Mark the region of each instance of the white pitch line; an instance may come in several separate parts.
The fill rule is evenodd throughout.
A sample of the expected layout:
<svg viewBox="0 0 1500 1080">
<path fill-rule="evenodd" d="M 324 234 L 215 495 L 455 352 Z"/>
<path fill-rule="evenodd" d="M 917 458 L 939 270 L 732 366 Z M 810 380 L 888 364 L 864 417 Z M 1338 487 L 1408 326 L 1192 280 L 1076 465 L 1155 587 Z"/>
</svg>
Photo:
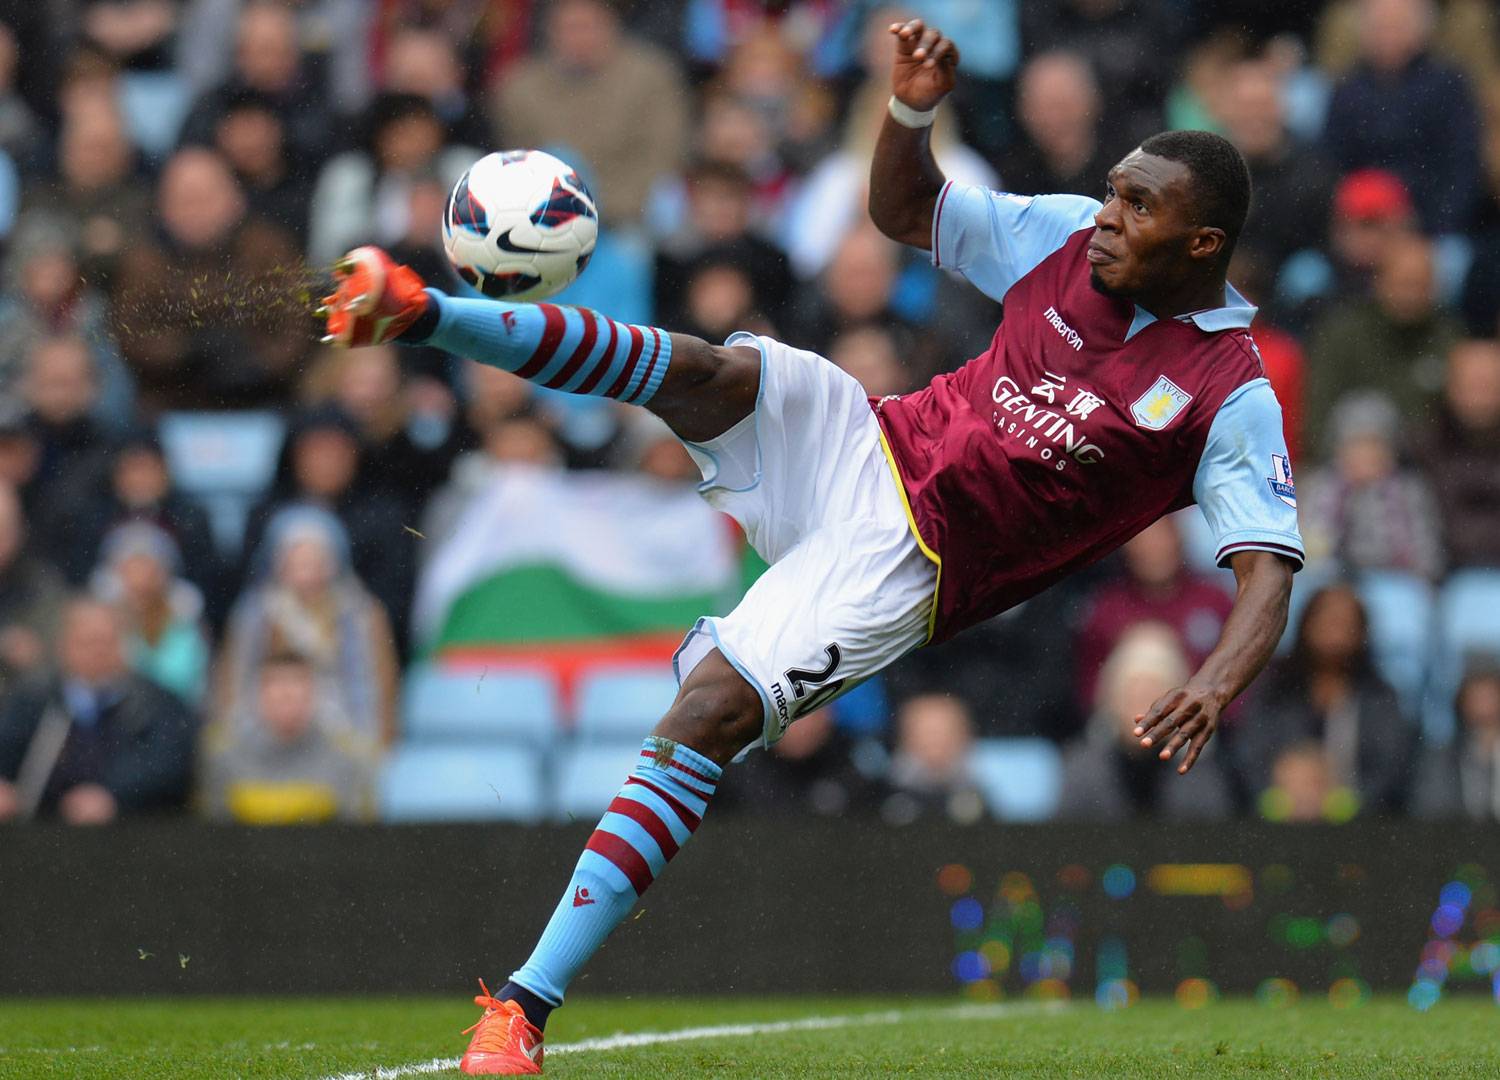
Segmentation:
<svg viewBox="0 0 1500 1080">
<path fill-rule="evenodd" d="M 603 1051 L 718 1038 L 741 1037 L 897 1023 L 915 1019 L 968 1020 L 998 1019 L 1026 1013 L 1057 1010 L 1066 1006 L 1062 1003 L 991 1003 L 880 1012 L 757 1023 L 708 1026 L 663 1032 L 621 1033 L 546 1047 L 546 1056 L 594 1051 Z M 328 1076 L 323 1080 L 396 1080 L 400 1078 L 448 1071 L 458 1068 L 459 1058 L 440 1058 L 427 1061 Z"/>
</svg>

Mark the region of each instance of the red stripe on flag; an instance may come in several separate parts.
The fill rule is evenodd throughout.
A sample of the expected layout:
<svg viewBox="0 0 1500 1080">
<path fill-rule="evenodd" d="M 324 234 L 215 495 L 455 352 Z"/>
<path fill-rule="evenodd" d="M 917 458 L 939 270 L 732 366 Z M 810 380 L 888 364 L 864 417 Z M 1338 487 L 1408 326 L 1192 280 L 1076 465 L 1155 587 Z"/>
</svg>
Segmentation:
<svg viewBox="0 0 1500 1080">
<path fill-rule="evenodd" d="M 645 390 L 649 383 L 661 351 L 661 338 L 660 333 L 654 326 L 651 330 L 653 337 L 653 351 L 646 371 L 634 394 L 628 399 L 627 403 L 634 403 Z"/>
<path fill-rule="evenodd" d="M 628 384 L 643 348 L 644 342 L 644 336 L 639 327 L 632 325 L 627 328 L 631 337 L 631 347 L 626 363 L 615 383 L 605 392 L 605 396 L 612 398 L 618 398 Z"/>
<path fill-rule="evenodd" d="M 618 323 L 611 319 L 605 319 L 609 326 L 609 341 L 597 364 L 589 374 L 574 392 L 581 395 L 590 393 L 601 380 L 608 369 L 616 348 Z"/>
<path fill-rule="evenodd" d="M 597 322 L 595 316 L 590 312 L 580 309 L 578 313 L 583 321 L 583 334 L 578 346 L 556 375 L 542 385 L 548 388 L 560 389 L 578 370 L 590 354 L 597 339 Z"/>
<path fill-rule="evenodd" d="M 716 787 L 716 781 L 684 765 L 672 757 L 668 760 L 667 765 L 674 767 L 688 776 L 707 785 L 712 789 Z M 658 756 L 651 751 L 643 750 L 641 756 L 655 762 Z"/>
<path fill-rule="evenodd" d="M 678 850 L 678 846 L 669 829 L 656 813 L 643 804 L 632 799 L 617 796 L 607 810 L 630 818 L 640 825 L 658 845 L 666 859 L 670 860 Z"/>
<path fill-rule="evenodd" d="M 631 776 L 626 779 L 626 784 L 637 784 L 646 788 L 656 794 L 666 802 L 690 831 L 695 831 L 702 819 L 691 811 L 676 798 L 656 785 L 635 776 Z"/>
<path fill-rule="evenodd" d="M 531 358 L 514 373 L 524 379 L 530 379 L 540 372 L 552 358 L 565 333 L 566 323 L 562 310 L 554 304 L 537 304 L 545 319 L 544 329 L 541 340 Z"/>
<path fill-rule="evenodd" d="M 595 852 L 612 863 L 626 875 L 638 896 L 644 893 L 654 878 L 644 858 L 625 840 L 601 829 L 594 831 L 585 849 Z"/>
</svg>

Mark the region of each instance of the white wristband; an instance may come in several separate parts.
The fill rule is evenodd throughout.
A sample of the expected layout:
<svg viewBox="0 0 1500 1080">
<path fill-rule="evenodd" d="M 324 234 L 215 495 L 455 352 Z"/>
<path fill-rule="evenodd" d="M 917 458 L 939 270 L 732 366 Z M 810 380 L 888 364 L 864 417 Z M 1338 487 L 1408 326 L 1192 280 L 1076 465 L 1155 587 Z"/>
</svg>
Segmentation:
<svg viewBox="0 0 1500 1080">
<path fill-rule="evenodd" d="M 899 101 L 894 95 L 889 99 L 888 110 L 891 116 L 901 125 L 913 129 L 919 129 L 931 126 L 934 122 L 937 112 L 936 108 L 924 111 L 916 110 Z"/>
</svg>

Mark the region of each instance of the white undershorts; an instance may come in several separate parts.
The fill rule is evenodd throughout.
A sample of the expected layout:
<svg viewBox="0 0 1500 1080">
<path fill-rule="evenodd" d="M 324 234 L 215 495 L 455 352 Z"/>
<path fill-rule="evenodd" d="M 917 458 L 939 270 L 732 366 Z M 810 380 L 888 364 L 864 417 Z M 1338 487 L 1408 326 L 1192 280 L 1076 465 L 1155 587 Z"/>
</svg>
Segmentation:
<svg viewBox="0 0 1500 1080">
<path fill-rule="evenodd" d="M 884 450 L 879 427 L 861 384 L 826 359 L 768 338 L 740 332 L 725 344 L 758 346 L 762 359 L 759 397 L 754 412 L 713 441 L 685 444 L 703 474 L 702 497 L 741 524 L 752 547 L 771 565 L 728 616 L 700 618 L 673 659 L 679 685 L 703 657 L 716 648 L 757 689 L 764 703 L 764 746 L 779 740 L 789 723 L 859 684 L 929 639 L 938 568 L 920 549 L 909 524 L 906 500 Z"/>
</svg>

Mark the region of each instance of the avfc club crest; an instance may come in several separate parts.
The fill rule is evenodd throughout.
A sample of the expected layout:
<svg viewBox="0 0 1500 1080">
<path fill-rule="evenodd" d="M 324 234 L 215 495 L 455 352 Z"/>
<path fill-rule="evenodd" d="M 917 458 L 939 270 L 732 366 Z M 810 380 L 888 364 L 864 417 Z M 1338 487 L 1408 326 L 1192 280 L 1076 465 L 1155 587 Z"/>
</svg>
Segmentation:
<svg viewBox="0 0 1500 1080">
<path fill-rule="evenodd" d="M 1272 454 L 1272 475 L 1267 479 L 1270 488 L 1275 497 L 1290 507 L 1296 508 L 1297 504 L 1293 475 L 1288 456 L 1280 454 Z"/>
<path fill-rule="evenodd" d="M 1192 397 L 1163 374 L 1150 389 L 1132 404 L 1130 412 L 1138 425 L 1149 430 L 1162 430 L 1191 402 Z"/>
</svg>

